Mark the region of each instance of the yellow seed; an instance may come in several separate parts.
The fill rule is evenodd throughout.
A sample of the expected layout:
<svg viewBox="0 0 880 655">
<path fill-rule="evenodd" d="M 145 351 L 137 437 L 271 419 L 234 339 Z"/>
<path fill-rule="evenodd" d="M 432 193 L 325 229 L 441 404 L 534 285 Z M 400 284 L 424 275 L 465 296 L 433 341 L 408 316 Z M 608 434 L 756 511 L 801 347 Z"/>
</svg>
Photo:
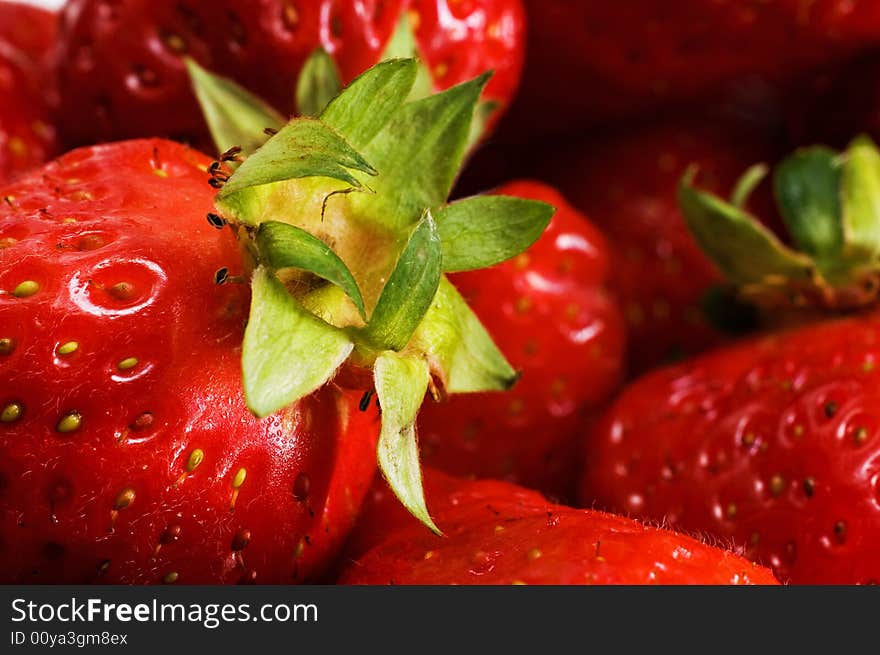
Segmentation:
<svg viewBox="0 0 880 655">
<path fill-rule="evenodd" d="M 423 558 L 424 560 L 428 560 L 432 558 L 434 555 L 434 551 L 426 551 Z"/>
<path fill-rule="evenodd" d="M 236 489 L 240 488 L 244 482 L 246 477 L 246 468 L 240 468 L 236 473 L 233 479 L 232 484 L 232 488 Z"/>
<path fill-rule="evenodd" d="M 18 284 L 13 291 L 13 295 L 16 297 L 21 298 L 29 297 L 35 294 L 40 290 L 40 286 L 38 282 L 31 280 L 27 280 Z"/>
<path fill-rule="evenodd" d="M 70 354 L 76 351 L 79 346 L 78 342 L 74 341 L 70 341 L 65 343 L 58 347 L 57 354 L 62 356 Z"/>
<path fill-rule="evenodd" d="M 189 457 L 185 467 L 186 471 L 190 473 L 194 471 L 202 462 L 204 458 L 204 450 L 196 448 L 192 451 Z M 233 482 L 233 486 L 235 486 L 235 482 Z"/>
<path fill-rule="evenodd" d="M 15 343 L 13 339 L 5 337 L 0 339 L 0 355 L 9 355 L 14 351 L 15 347 Z"/>
<path fill-rule="evenodd" d="M 82 421 L 82 415 L 78 412 L 74 411 L 63 416 L 57 425 L 57 429 L 59 432 L 66 433 L 72 432 L 77 430 L 81 427 Z"/>
<path fill-rule="evenodd" d="M 511 584 L 514 586 L 525 586 L 528 584 L 527 583 L 521 580 L 514 580 Z"/>
<path fill-rule="evenodd" d="M 131 505 L 135 498 L 135 492 L 131 487 L 127 487 L 120 492 L 116 498 L 114 504 L 114 510 L 121 510 L 126 508 Z"/>
<path fill-rule="evenodd" d="M 738 509 L 736 504 L 731 502 L 728 506 L 726 511 L 728 518 L 733 518 L 736 516 Z"/>
<path fill-rule="evenodd" d="M 164 170 L 160 169 L 154 169 L 153 171 L 155 175 L 162 178 L 166 178 L 168 177 L 168 173 Z"/>
<path fill-rule="evenodd" d="M 117 367 L 119 370 L 124 371 L 129 370 L 135 367 L 138 363 L 138 359 L 134 357 L 129 357 L 118 362 Z"/>
<path fill-rule="evenodd" d="M 173 571 L 166 574 L 163 578 L 163 584 L 173 584 L 178 580 L 179 576 L 178 572 Z"/>
<path fill-rule="evenodd" d="M 778 497 L 782 494 L 785 489 L 785 482 L 784 478 L 780 475 L 773 475 L 770 481 L 770 489 L 771 493 L 774 497 Z"/>
<path fill-rule="evenodd" d="M 528 559 L 533 561 L 539 559 L 543 554 L 541 550 L 537 548 L 531 548 L 527 553 Z"/>
<path fill-rule="evenodd" d="M 13 402 L 6 405 L 0 413 L 0 420 L 4 423 L 11 423 L 17 421 L 23 413 L 23 408 L 21 404 Z"/>
</svg>

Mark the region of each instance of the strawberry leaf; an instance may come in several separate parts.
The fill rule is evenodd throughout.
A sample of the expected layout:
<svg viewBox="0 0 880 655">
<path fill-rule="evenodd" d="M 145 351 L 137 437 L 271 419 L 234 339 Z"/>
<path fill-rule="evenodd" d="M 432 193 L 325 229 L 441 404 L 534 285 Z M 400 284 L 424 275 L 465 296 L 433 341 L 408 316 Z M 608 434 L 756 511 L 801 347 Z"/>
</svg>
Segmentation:
<svg viewBox="0 0 880 655">
<path fill-rule="evenodd" d="M 555 211 L 551 205 L 542 202 L 502 196 L 479 196 L 452 203 L 439 210 L 436 215 L 437 227 L 443 250 L 443 270 L 447 272 L 471 270 L 487 267 L 504 261 L 524 251 L 538 239 L 549 223 Z"/>
<path fill-rule="evenodd" d="M 300 73 L 297 84 L 296 93 L 296 104 L 298 115 L 312 117 L 318 117 L 336 95 L 342 90 L 342 85 L 336 65 L 333 59 L 325 49 L 319 46 L 307 60 Z"/>
<path fill-rule="evenodd" d="M 265 128 L 278 129 L 287 121 L 284 117 L 268 104 L 227 78 L 214 75 L 190 58 L 185 58 L 185 62 L 193 89 L 199 102 L 218 152 L 223 152 L 234 146 L 239 146 L 245 154 L 250 154 L 259 148 L 266 140 Z"/>
<path fill-rule="evenodd" d="M 697 170 L 690 168 L 680 182 L 678 194 L 679 204 L 689 229 L 705 253 L 737 284 L 759 284 L 771 279 L 810 280 L 815 267 L 811 258 L 788 248 L 769 230 L 753 217 L 744 211 L 707 192 L 697 189 L 692 184 Z"/>
<path fill-rule="evenodd" d="M 354 303 L 362 317 L 365 318 L 364 302 L 357 283 L 349 269 L 327 244 L 298 227 L 275 221 L 271 221 L 261 224 L 256 239 L 262 262 L 273 269 L 297 268 L 314 274 L 340 287 Z"/>
<path fill-rule="evenodd" d="M 441 275 L 442 252 L 436 226 L 430 212 L 426 212 L 422 220 L 413 231 L 407 244 L 400 256 L 392 273 L 385 285 L 373 311 L 365 331 L 367 341 L 383 349 L 400 350 L 404 348 L 427 312 L 436 294 Z"/>
<path fill-rule="evenodd" d="M 845 158 L 842 180 L 842 202 L 843 226 L 847 251 L 846 255 L 858 260 L 867 260 L 874 259 L 880 251 L 880 154 L 872 141 L 866 137 L 859 137 L 850 145 Z"/>
<path fill-rule="evenodd" d="M 474 111 L 481 92 L 491 75 L 486 74 L 433 96 L 404 105 L 393 117 L 389 124 L 370 142 L 363 154 L 383 173 L 373 181 L 376 194 L 359 194 L 351 199 L 353 207 L 362 215 L 376 217 L 391 229 L 403 229 L 416 223 L 426 208 L 435 209 L 444 205 L 454 180 L 462 163 Z"/>
<path fill-rule="evenodd" d="M 444 276 L 441 280 L 433 302 L 413 337 L 411 344 L 412 348 L 423 353 L 428 357 L 431 369 L 442 381 L 447 393 L 466 393 L 510 389 L 519 377 L 498 349 L 479 320 L 449 280 Z"/>
<path fill-rule="evenodd" d="M 384 128 L 406 100 L 413 86 L 417 72 L 417 63 L 411 59 L 399 59 L 380 63 L 369 69 L 358 77 L 339 95 L 332 100 L 320 116 L 321 120 L 341 134 L 356 148 L 362 149 L 368 145 L 380 131 Z"/>
<path fill-rule="evenodd" d="M 375 386 L 382 413 L 382 420 L 378 451 L 379 466 L 389 485 L 403 505 L 417 518 L 434 532 L 441 533 L 429 515 L 424 498 L 415 423 L 416 416 L 425 396 L 429 380 L 428 364 L 422 359 L 404 357 L 392 352 L 383 352 L 377 358 L 374 369 Z"/>
<path fill-rule="evenodd" d="M 291 121 L 244 162 L 225 184 L 216 199 L 221 205 L 236 194 L 244 190 L 286 180 L 314 177 L 322 177 L 341 181 L 355 188 L 362 188 L 363 184 L 351 171 L 356 171 L 376 176 L 376 170 L 341 136 L 325 124 L 314 119 L 300 118 Z"/>
<path fill-rule="evenodd" d="M 325 323 L 300 306 L 276 277 L 266 267 L 258 267 L 253 276 L 251 309 L 242 349 L 243 386 L 248 407 L 258 416 L 264 417 L 315 391 L 328 381 L 353 350 L 353 344 L 344 332 Z"/>
<path fill-rule="evenodd" d="M 821 147 L 812 147 L 799 150 L 779 165 L 774 172 L 774 189 L 779 209 L 795 243 L 806 253 L 816 258 L 820 266 L 839 254 L 843 243 L 843 232 L 839 192 L 842 172 L 839 157 L 834 151 Z"/>
</svg>

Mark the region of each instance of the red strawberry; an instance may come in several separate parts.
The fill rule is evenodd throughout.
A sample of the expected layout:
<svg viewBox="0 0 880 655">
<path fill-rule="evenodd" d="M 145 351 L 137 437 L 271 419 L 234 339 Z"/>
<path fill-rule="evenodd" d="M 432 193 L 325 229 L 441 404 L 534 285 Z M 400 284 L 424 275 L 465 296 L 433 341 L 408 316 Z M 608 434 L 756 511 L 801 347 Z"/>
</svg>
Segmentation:
<svg viewBox="0 0 880 655">
<path fill-rule="evenodd" d="M 517 258 L 489 269 L 457 274 L 450 277 L 489 331 L 497 336 L 500 347 L 522 374 L 512 393 L 458 396 L 447 402 L 426 404 L 420 418 L 422 452 L 427 464 L 454 474 L 501 478 L 538 488 L 563 498 L 571 494 L 576 473 L 575 441 L 586 410 L 594 409 L 607 399 L 620 381 L 623 365 L 624 332 L 622 318 L 615 302 L 606 293 L 605 284 L 608 271 L 607 245 L 600 233 L 555 190 L 538 182 L 520 181 L 501 186 L 496 192 L 548 202 L 558 209 L 547 229 L 537 242 Z"/>
<path fill-rule="evenodd" d="M 518 254 L 540 235 L 554 211 L 544 203 L 500 196 L 445 202 L 463 156 L 486 75 L 417 102 L 407 102 L 419 73 L 415 59 L 396 59 L 373 67 L 333 100 L 319 118 L 293 119 L 252 154 L 235 148 L 213 162 L 168 140 L 135 141 L 78 150 L 0 190 L 0 547 L 4 580 L 22 582 L 291 582 L 315 579 L 343 537 L 376 470 L 376 461 L 405 507 L 434 530 L 422 494 L 415 421 L 429 385 L 453 393 L 509 389 L 517 375 L 443 273 L 492 265 Z M 369 108 L 359 106 L 366 89 L 373 91 Z"/>
<path fill-rule="evenodd" d="M 359 543 L 368 550 L 348 563 L 339 580 L 344 584 L 667 584 L 777 584 L 770 572 L 732 554 L 664 530 L 644 526 L 632 520 L 589 510 L 578 510 L 546 502 L 540 495 L 509 484 L 491 481 L 463 482 L 432 473 L 426 478 L 428 495 L 437 523 L 444 531 L 445 537 L 433 536 L 411 518 L 402 515 L 389 518 L 386 501 L 373 499 L 357 529 L 367 534 Z M 372 536 L 378 530 L 388 535 L 381 541 Z"/>
<path fill-rule="evenodd" d="M 59 64 L 61 103 L 60 126 L 66 144 L 74 145 L 135 136 L 160 135 L 206 143 L 206 129 L 191 88 L 182 57 L 187 54 L 217 73 L 234 79 L 284 113 L 293 114 L 294 88 L 305 60 L 320 45 L 333 56 L 345 83 L 380 60 L 402 17 L 407 14 L 436 89 L 445 89 L 493 68 L 497 73 L 487 88 L 485 100 L 508 104 L 517 86 L 522 60 L 524 21 L 520 0 L 481 0 L 464 3 L 445 0 L 334 1 L 328 0 L 224 0 L 212 3 L 141 0 L 127 0 L 111 4 L 97 0 L 73 0 L 63 10 Z"/>
<path fill-rule="evenodd" d="M 683 222 L 676 198 L 677 182 L 688 165 L 696 164 L 708 188 L 728 189 L 747 166 L 767 155 L 769 149 L 759 138 L 746 138 L 726 127 L 706 124 L 662 124 L 634 129 L 596 141 L 581 141 L 543 155 L 538 164 L 541 174 L 560 186 L 564 193 L 606 233 L 614 250 L 612 286 L 619 298 L 627 320 L 631 371 L 638 373 L 667 361 L 692 354 L 724 341 L 728 336 L 712 325 L 704 310 L 707 292 L 723 279 L 715 266 L 700 251 Z M 758 196 L 758 205 L 766 206 L 766 198 Z"/>
<path fill-rule="evenodd" d="M 38 81 L 40 76 L 37 66 L 21 52 L 0 38 L 0 94 L 3 98 L 0 108 L 0 181 L 9 178 L 13 173 L 37 166 L 48 159 L 56 148 L 54 128 L 50 124 L 48 107 Z"/>
<path fill-rule="evenodd" d="M 1 0 L 0 5 L 0 40 L 5 40 L 23 52 L 34 62 L 41 62 L 50 56 L 52 49 L 56 42 L 58 17 L 56 13 L 42 8 L 13 1 Z"/>
<path fill-rule="evenodd" d="M 843 320 L 819 322 L 722 349 L 644 378 L 627 389 L 588 439 L 581 500 L 689 530 L 700 530 L 735 542 L 750 557 L 771 566 L 781 579 L 801 583 L 862 583 L 880 580 L 880 560 L 873 545 L 880 539 L 880 440 L 880 400 L 877 396 L 880 323 L 875 312 Z M 793 305 L 797 320 L 817 320 L 816 312 L 806 309 L 811 301 L 826 310 L 851 310 L 874 306 L 880 289 L 880 269 L 872 252 L 880 251 L 876 182 L 880 152 L 867 139 L 859 139 L 843 154 L 820 147 L 801 149 L 777 166 L 772 182 L 794 246 L 786 246 L 741 207 L 693 186 L 693 176 L 685 176 L 680 189 L 681 206 L 697 239 L 739 287 L 744 297 L 759 301 L 764 312 Z"/>
<path fill-rule="evenodd" d="M 174 143 L 155 140 L 78 150 L 2 191 L 2 249 L 0 312 L 3 350 L 0 383 L 3 426 L 0 432 L 0 533 L 5 582 L 208 582 L 293 582 L 312 576 L 338 545 L 374 473 L 373 454 L 378 423 L 374 412 L 357 412 L 359 392 L 329 388 L 269 420 L 259 421 L 248 412 L 241 395 L 240 340 L 248 303 L 247 286 L 214 284 L 215 271 L 225 266 L 238 273 L 240 257 L 234 238 L 207 225 L 204 216 L 212 207 L 212 192 L 206 181 L 207 159 Z"/>
<path fill-rule="evenodd" d="M 823 583 L 846 584 L 876 582 L 880 577 L 880 561 L 875 546 L 880 537 L 880 507 L 877 502 L 880 479 L 880 396 L 880 377 L 874 363 L 880 359 L 880 324 L 876 316 L 823 324 L 744 343 L 651 375 L 630 386 L 590 437 L 582 490 L 582 502 L 663 522 L 674 528 L 705 532 L 733 542 L 749 557 L 772 567 L 780 579 L 804 584 Z"/>
<path fill-rule="evenodd" d="M 514 111 L 512 127 L 561 131 L 653 112 L 659 107 L 698 100 L 711 103 L 744 103 L 766 115 L 777 98 L 777 85 L 814 66 L 841 59 L 860 50 L 880 44 L 880 10 L 873 0 L 846 1 L 832 0 L 740 0 L 732 3 L 709 0 L 632 0 L 617 3 L 604 0 L 526 0 L 529 22 L 529 57 L 523 79 L 523 89 Z M 536 127 L 534 120 L 536 114 L 546 118 Z M 572 89 L 589 89 L 589 93 L 570 93 Z"/>
</svg>

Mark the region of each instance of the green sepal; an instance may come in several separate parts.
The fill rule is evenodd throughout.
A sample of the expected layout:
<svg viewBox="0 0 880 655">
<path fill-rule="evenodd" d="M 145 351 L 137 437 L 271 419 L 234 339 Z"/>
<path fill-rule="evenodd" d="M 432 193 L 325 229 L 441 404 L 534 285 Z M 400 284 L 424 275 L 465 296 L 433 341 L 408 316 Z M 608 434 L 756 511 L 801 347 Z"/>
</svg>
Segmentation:
<svg viewBox="0 0 880 655">
<path fill-rule="evenodd" d="M 242 367 L 244 392 L 248 407 L 257 416 L 264 417 L 314 392 L 329 380 L 353 350 L 353 344 L 345 332 L 329 325 L 301 307 L 280 281 L 266 268 L 261 266 L 256 269 L 253 276 L 251 309 L 242 347 Z"/>
<path fill-rule="evenodd" d="M 843 225 L 845 244 L 844 256 L 852 263 L 873 262 L 880 251 L 880 155 L 874 143 L 867 137 L 862 136 L 855 139 L 847 151 L 844 161 L 841 192 Z"/>
<path fill-rule="evenodd" d="M 383 352 L 377 358 L 374 368 L 375 386 L 382 414 L 380 435 L 377 453 L 380 468 L 389 485 L 403 505 L 417 518 L 437 535 L 441 533 L 428 513 L 423 489 L 415 422 L 417 414 L 424 400 L 430 377 L 428 365 L 423 359 L 416 357 L 405 357 L 393 352 Z"/>
<path fill-rule="evenodd" d="M 731 194 L 730 203 L 737 208 L 744 209 L 748 200 L 752 193 L 762 181 L 766 178 L 769 173 L 769 168 L 765 163 L 760 163 L 752 166 L 739 178 Z"/>
<path fill-rule="evenodd" d="M 783 280 L 808 281 L 812 279 L 815 269 L 812 259 L 785 246 L 774 234 L 746 212 L 707 192 L 697 189 L 692 185 L 697 169 L 691 168 L 684 174 L 678 189 L 679 204 L 689 229 L 703 250 L 734 283 L 741 284 L 759 284 L 778 279 Z"/>
<path fill-rule="evenodd" d="M 495 344 L 479 320 L 449 280 L 444 276 L 441 280 L 433 302 L 413 337 L 409 348 L 427 355 L 433 373 L 441 380 L 446 393 L 467 393 L 487 391 L 500 391 L 510 389 L 519 377 Z"/>
<path fill-rule="evenodd" d="M 342 83 L 335 62 L 330 54 L 322 47 L 318 47 L 306 61 L 298 78 L 295 98 L 298 115 L 316 118 L 342 90 Z"/>
<path fill-rule="evenodd" d="M 354 277 L 346 265 L 327 244 L 309 233 L 295 226 L 275 221 L 270 221 L 261 224 L 256 236 L 259 256 L 262 263 L 275 270 L 294 268 L 312 273 L 340 287 L 354 303 L 362 318 L 366 319 L 364 303 L 360 290 Z"/>
<path fill-rule="evenodd" d="M 311 177 L 321 177 L 341 181 L 355 188 L 363 188 L 362 181 L 351 171 L 355 171 L 370 175 L 377 175 L 376 170 L 340 135 L 324 123 L 314 119 L 299 118 L 291 121 L 244 162 L 225 184 L 218 194 L 216 202 L 222 206 L 234 196 L 248 189 L 283 181 Z"/>
<path fill-rule="evenodd" d="M 841 218 L 840 189 L 842 170 L 839 156 L 835 151 L 822 147 L 812 147 L 799 150 L 777 166 L 774 172 L 774 189 L 779 209 L 794 242 L 802 251 L 814 258 L 822 270 L 824 262 L 829 262 L 838 256 L 842 247 L 844 236 Z"/>
<path fill-rule="evenodd" d="M 245 156 L 255 151 L 267 140 L 265 129 L 279 129 L 287 121 L 280 113 L 256 96 L 229 79 L 215 75 L 202 67 L 192 59 L 188 57 L 184 59 L 193 89 L 198 100 L 218 152 L 222 153 L 234 146 L 241 147 Z"/>
<path fill-rule="evenodd" d="M 431 73 L 422 62 L 409 13 L 404 11 L 391 38 L 387 44 L 381 58 L 382 60 L 399 59 L 414 59 L 417 63 L 416 75 L 407 99 L 415 100 L 427 97 L 433 92 L 433 81 Z"/>
<path fill-rule="evenodd" d="M 442 273 L 442 251 L 436 225 L 430 213 L 426 211 L 424 216 L 412 233 L 383 289 L 364 332 L 364 336 L 369 343 L 379 348 L 399 351 L 405 347 L 427 312 L 436 294 Z"/>
<path fill-rule="evenodd" d="M 357 149 L 364 149 L 386 125 L 404 103 L 409 95 L 417 75 L 417 61 L 410 59 L 397 59 L 379 63 L 356 78 L 344 91 L 333 99 L 320 116 L 321 121 L 332 127 Z"/>
<path fill-rule="evenodd" d="M 488 267 L 511 258 L 524 251 L 538 239 L 549 223 L 555 211 L 554 207 L 542 202 L 498 195 L 492 196 L 487 195 L 470 198 L 452 203 L 436 211 L 436 222 L 443 250 L 443 271 L 448 272 L 471 270 Z"/>
<path fill-rule="evenodd" d="M 360 194 L 350 199 L 356 211 L 365 215 L 381 217 L 389 229 L 402 230 L 416 223 L 426 208 L 436 209 L 444 204 L 462 163 L 474 111 L 482 90 L 489 79 L 489 74 L 484 74 L 470 81 L 433 96 L 404 105 L 364 151 L 364 155 L 383 173 L 373 181 L 374 194 Z"/>
</svg>

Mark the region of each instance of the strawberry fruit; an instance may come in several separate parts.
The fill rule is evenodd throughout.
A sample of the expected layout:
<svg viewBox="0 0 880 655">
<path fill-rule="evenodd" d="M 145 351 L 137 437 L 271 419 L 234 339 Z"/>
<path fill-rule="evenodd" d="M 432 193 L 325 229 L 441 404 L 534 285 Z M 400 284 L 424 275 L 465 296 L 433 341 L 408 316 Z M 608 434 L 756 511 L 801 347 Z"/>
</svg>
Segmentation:
<svg viewBox="0 0 880 655">
<path fill-rule="evenodd" d="M 678 584 L 777 584 L 771 573 L 733 554 L 668 531 L 641 525 L 633 520 L 589 510 L 579 510 L 549 503 L 538 494 L 507 483 L 492 481 L 463 482 L 431 472 L 426 478 L 426 488 L 433 512 L 446 537 L 430 535 L 410 517 L 394 512 L 381 494 L 373 496 L 356 531 L 356 545 L 363 550 L 348 562 L 339 579 L 342 584 L 412 584 L 429 585 L 452 584 L 488 585 L 509 584 Z"/>
<path fill-rule="evenodd" d="M 773 181 L 781 212 L 791 233 L 792 246 L 784 244 L 743 209 L 742 200 L 764 170 L 750 171 L 730 204 L 693 185 L 693 172 L 685 177 L 679 190 L 684 213 L 698 240 L 748 298 L 766 310 L 793 309 L 793 317 L 808 324 L 722 349 L 641 379 L 626 390 L 589 437 L 581 492 L 582 502 L 668 523 L 671 527 L 702 531 L 733 542 L 751 558 L 771 566 L 781 580 L 797 583 L 857 584 L 880 580 L 880 560 L 873 545 L 880 536 L 878 429 L 877 371 L 878 317 L 873 310 L 847 319 L 821 320 L 807 308 L 812 304 L 834 311 L 870 308 L 878 291 L 876 190 L 880 175 L 880 152 L 866 139 L 857 139 L 844 155 L 822 148 L 801 149 L 776 168 Z"/>
<path fill-rule="evenodd" d="M 494 264 L 527 249 L 548 223 L 554 209 L 543 203 L 501 196 L 445 202 L 464 154 L 475 110 L 488 75 L 418 101 L 407 102 L 419 71 L 415 59 L 396 59 L 373 67 L 333 100 L 318 118 L 293 119 L 255 151 L 236 148 L 214 163 L 183 146 L 163 140 L 135 141 L 78 150 L 0 190 L 0 327 L 0 551 L 6 564 L 2 579 L 13 582 L 293 582 L 315 579 L 333 557 L 375 473 L 376 460 L 405 507 L 431 528 L 422 494 L 415 419 L 429 384 L 450 393 L 506 389 L 517 376 L 444 274 Z M 522 232 L 504 231 L 511 221 L 520 223 Z M 463 229 L 477 225 L 479 240 Z"/>
<path fill-rule="evenodd" d="M 548 202 L 557 210 L 547 229 L 536 243 L 518 257 L 488 269 L 455 274 L 451 279 L 521 375 L 516 387 L 507 394 L 469 394 L 424 406 L 419 421 L 424 461 L 432 467 L 457 475 L 501 478 L 540 489 L 562 499 L 570 496 L 575 484 L 577 436 L 586 413 L 599 407 L 615 389 L 623 373 L 624 330 L 621 313 L 605 287 L 609 265 L 608 248 L 603 236 L 554 189 L 541 183 L 526 180 L 500 186 L 496 193 Z"/>
<path fill-rule="evenodd" d="M 285 115 L 292 115 L 297 81 L 308 58 L 319 47 L 332 55 L 331 70 L 345 83 L 387 56 L 411 56 L 418 52 L 425 62 L 417 93 L 425 95 L 433 88 L 443 90 L 493 68 L 497 73 L 486 89 L 485 100 L 493 105 L 507 105 L 517 86 L 522 60 L 524 21 L 520 0 L 485 0 L 463 3 L 440 0 L 343 1 L 315 0 L 265 0 L 258 3 L 230 0 L 214 3 L 132 0 L 108 4 L 99 0 L 72 0 L 62 11 L 59 62 L 59 79 L 61 99 L 60 129 L 65 144 L 80 145 L 106 140 L 144 136 L 166 136 L 202 145 L 207 142 L 204 122 L 191 89 L 183 57 L 188 55 L 215 73 L 232 78 Z"/>
</svg>

